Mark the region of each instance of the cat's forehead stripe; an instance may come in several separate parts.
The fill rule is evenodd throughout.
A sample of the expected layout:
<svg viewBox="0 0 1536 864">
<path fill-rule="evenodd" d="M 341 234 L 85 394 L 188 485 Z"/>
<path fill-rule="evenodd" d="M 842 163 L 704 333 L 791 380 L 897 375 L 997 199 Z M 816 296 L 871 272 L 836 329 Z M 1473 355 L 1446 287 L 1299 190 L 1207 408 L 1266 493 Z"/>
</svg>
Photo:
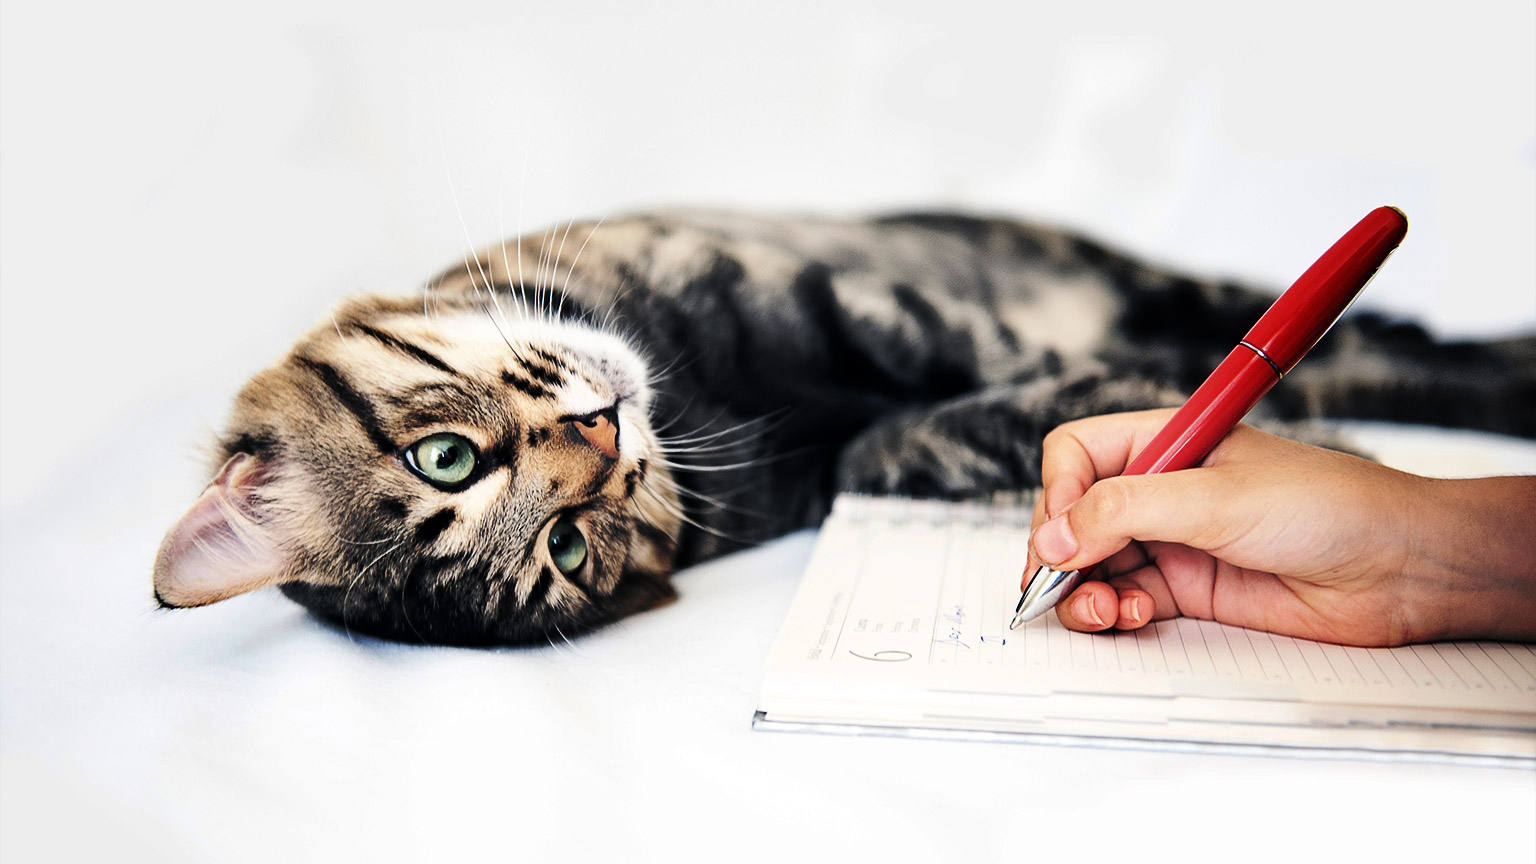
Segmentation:
<svg viewBox="0 0 1536 864">
<path fill-rule="evenodd" d="M 553 392 L 538 384 L 528 380 L 508 370 L 502 370 L 501 379 L 506 383 L 534 398 L 546 399 L 554 397 Z"/>
<path fill-rule="evenodd" d="M 535 363 L 530 362 L 521 357 L 523 370 L 540 383 L 557 387 L 563 387 L 567 381 L 565 375 L 558 371 L 549 369 Z"/>
<path fill-rule="evenodd" d="M 571 371 L 571 367 L 566 363 L 564 359 L 551 352 L 536 347 L 532 349 L 532 353 L 536 356 L 553 366 L 557 369 L 567 373 Z"/>
<path fill-rule="evenodd" d="M 353 324 L 353 329 L 362 332 L 387 347 L 439 370 L 457 376 L 461 373 L 436 355 L 412 343 L 364 324 Z"/>
<path fill-rule="evenodd" d="M 337 401 L 353 415 L 375 446 L 384 454 L 393 454 L 399 446 L 384 432 L 375 413 L 372 403 L 355 390 L 337 370 L 328 364 L 302 356 L 296 356 L 296 362 L 313 373 L 325 384 Z"/>
</svg>

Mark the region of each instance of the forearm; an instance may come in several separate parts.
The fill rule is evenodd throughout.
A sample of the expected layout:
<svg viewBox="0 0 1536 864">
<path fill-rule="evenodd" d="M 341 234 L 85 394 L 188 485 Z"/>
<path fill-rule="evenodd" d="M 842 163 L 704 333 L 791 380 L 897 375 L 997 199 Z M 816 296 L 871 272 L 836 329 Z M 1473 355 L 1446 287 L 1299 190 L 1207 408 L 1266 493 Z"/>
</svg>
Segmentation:
<svg viewBox="0 0 1536 864">
<path fill-rule="evenodd" d="M 1424 640 L 1479 638 L 1536 641 L 1536 529 L 1531 528 L 1536 509 L 1536 477 L 1497 477 L 1462 480 L 1427 480 L 1413 529 L 1413 558 L 1405 573 L 1411 593 L 1415 629 Z"/>
</svg>

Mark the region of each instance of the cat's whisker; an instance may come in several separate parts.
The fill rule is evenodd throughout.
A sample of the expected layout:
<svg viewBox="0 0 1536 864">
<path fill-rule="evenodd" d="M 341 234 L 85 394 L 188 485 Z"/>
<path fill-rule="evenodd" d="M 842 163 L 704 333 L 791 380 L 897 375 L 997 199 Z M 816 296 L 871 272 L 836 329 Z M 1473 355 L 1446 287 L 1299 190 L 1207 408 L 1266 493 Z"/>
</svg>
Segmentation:
<svg viewBox="0 0 1536 864">
<path fill-rule="evenodd" d="M 679 485 L 669 479 L 660 479 L 656 480 L 680 498 L 689 497 L 711 505 L 718 511 L 727 511 L 749 516 L 762 516 L 767 514 L 759 508 L 749 508 L 713 497 Z"/>
<path fill-rule="evenodd" d="M 545 269 L 553 243 L 553 233 L 558 231 L 558 223 L 545 230 L 541 240 L 538 259 L 535 269 L 535 285 L 542 285 L 549 284 L 545 278 Z M 549 309 L 543 308 L 536 310 L 539 317 L 546 321 L 550 320 Z M 549 302 L 546 297 L 545 304 Z"/>
<path fill-rule="evenodd" d="M 560 240 L 558 247 L 552 256 L 549 275 L 549 284 L 554 285 L 558 279 L 559 275 L 558 271 L 561 257 L 565 243 L 574 224 L 574 217 L 567 223 Z M 565 292 L 564 283 L 569 282 L 569 270 L 566 279 L 562 281 L 558 306 L 553 317 L 554 320 L 559 320 L 565 301 Z"/>
<path fill-rule="evenodd" d="M 506 335 L 504 332 L 500 332 L 499 326 L 498 331 L 509 352 L 520 364 L 526 365 L 530 362 L 519 349 Z"/>
<path fill-rule="evenodd" d="M 673 493 L 680 497 L 688 496 L 722 507 L 726 506 L 724 502 L 704 493 L 681 486 L 669 477 L 652 478 L 652 482 Z"/>
<path fill-rule="evenodd" d="M 572 654 L 579 658 L 583 657 L 583 653 L 578 643 L 565 634 L 558 624 L 553 624 L 554 628 L 561 638 L 570 649 Z"/>
<path fill-rule="evenodd" d="M 407 571 L 401 579 L 399 590 L 399 599 L 401 614 L 406 624 L 421 642 L 428 641 L 411 620 L 407 603 L 407 589 L 410 578 L 415 568 Z"/>
<path fill-rule="evenodd" d="M 705 456 L 725 454 L 740 450 L 751 441 L 732 441 L 717 444 L 697 446 L 666 446 L 663 451 L 667 457 Z"/>
<path fill-rule="evenodd" d="M 734 542 L 742 542 L 741 538 L 732 536 L 710 526 L 706 526 L 689 516 L 676 504 L 664 498 L 649 486 L 649 481 L 643 481 L 639 484 L 639 488 L 647 493 L 671 515 L 686 524 L 718 538 Z"/>
<path fill-rule="evenodd" d="M 790 409 L 780 408 L 766 414 L 751 418 L 742 422 L 723 429 L 708 433 L 702 431 L 716 421 L 725 409 L 721 409 L 714 417 L 689 435 L 671 437 L 657 434 L 658 441 L 667 446 L 711 441 L 758 424 L 769 424 L 767 428 L 751 434 L 762 434 L 772 430 L 772 424 L 783 423 Z"/>
<path fill-rule="evenodd" d="M 478 272 L 493 303 L 499 311 L 500 306 L 492 286 L 492 281 L 485 271 L 483 263 L 475 252 L 474 243 L 467 226 L 456 192 L 446 152 L 446 142 L 440 138 L 440 147 L 451 196 L 455 209 L 468 249 L 465 258 L 466 270 L 470 271 L 471 283 L 476 286 L 478 293 L 479 288 L 474 279 L 474 273 Z M 474 267 L 469 267 L 472 259 Z"/>
<path fill-rule="evenodd" d="M 695 354 L 684 359 L 685 351 L 676 353 L 666 366 L 652 374 L 649 380 L 654 384 L 685 370 L 701 359 L 701 355 Z"/>
<path fill-rule="evenodd" d="M 348 618 L 348 604 L 351 592 L 376 564 L 386 556 L 398 549 L 406 541 L 402 540 L 382 552 L 363 568 L 349 581 L 348 586 L 343 595 L 341 606 L 341 616 L 344 629 L 349 641 L 356 641 L 350 629 Z"/>
<path fill-rule="evenodd" d="M 663 421 L 653 425 L 653 432 L 659 440 L 667 440 L 660 434 L 678 423 L 685 417 L 696 401 L 696 394 L 690 394 L 686 402 L 668 418 Z M 696 434 L 715 422 L 726 412 L 726 408 L 721 406 L 711 418 L 695 427 L 689 434 Z"/>
<path fill-rule="evenodd" d="M 718 472 L 760 467 L 782 461 L 807 452 L 811 448 L 802 448 L 798 451 L 793 451 L 757 459 L 753 459 L 731 464 L 719 465 L 690 465 L 676 462 L 663 458 L 652 459 L 653 463 L 675 470 L 694 472 Z"/>
<path fill-rule="evenodd" d="M 657 446 L 664 459 L 691 456 L 716 456 L 747 449 L 757 442 L 762 440 L 787 420 L 787 416 L 775 417 L 768 415 L 743 422 L 718 431 L 687 436 L 669 437 L 657 435 Z"/>
<path fill-rule="evenodd" d="M 528 320 L 528 303 L 526 289 L 526 283 L 524 279 L 522 265 L 523 204 L 526 185 L 528 153 L 525 149 L 523 156 L 523 165 L 520 179 L 517 221 L 515 228 L 518 289 L 520 305 L 524 314 L 524 320 Z"/>
<path fill-rule="evenodd" d="M 505 196 L 504 191 L 505 174 L 504 169 L 499 173 L 498 186 L 498 232 L 497 236 L 503 238 L 501 245 L 501 251 L 504 271 L 510 280 L 512 270 L 508 255 L 504 229 L 505 206 Z M 509 291 L 509 297 L 513 300 L 518 313 L 520 322 L 526 321 L 526 315 L 516 295 Z"/>
<path fill-rule="evenodd" d="M 561 290 L 562 304 L 571 280 L 575 273 L 583 252 L 611 213 L 611 209 L 601 217 L 588 233 L 575 255 L 567 272 L 566 278 L 562 284 Z M 614 303 L 610 302 L 609 308 L 611 312 L 614 307 Z M 607 330 L 606 321 L 603 329 Z"/>
<path fill-rule="evenodd" d="M 334 531 L 330 531 L 332 537 L 338 541 L 350 545 L 362 546 L 369 545 L 378 545 L 384 543 L 390 542 L 397 539 L 396 537 L 388 537 L 377 540 L 354 540 L 343 537 Z"/>
<path fill-rule="evenodd" d="M 564 634 L 557 624 L 552 623 L 551 626 L 565 644 L 571 648 L 570 652 L 562 650 L 557 642 L 546 634 L 545 635 L 547 643 L 557 654 L 563 657 L 568 653 L 573 655 L 577 655 L 576 646 L 569 637 Z"/>
</svg>

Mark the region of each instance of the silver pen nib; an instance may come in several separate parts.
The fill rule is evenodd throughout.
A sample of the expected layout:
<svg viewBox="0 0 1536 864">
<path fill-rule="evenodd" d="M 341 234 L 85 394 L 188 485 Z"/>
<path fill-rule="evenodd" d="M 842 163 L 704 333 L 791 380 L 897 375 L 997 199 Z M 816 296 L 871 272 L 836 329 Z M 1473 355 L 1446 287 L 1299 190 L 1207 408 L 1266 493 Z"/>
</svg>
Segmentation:
<svg viewBox="0 0 1536 864">
<path fill-rule="evenodd" d="M 1058 571 L 1042 564 L 1035 572 L 1026 586 L 1009 629 L 1016 630 L 1025 623 L 1046 613 L 1064 596 L 1074 589 L 1081 580 L 1080 570 Z"/>
</svg>

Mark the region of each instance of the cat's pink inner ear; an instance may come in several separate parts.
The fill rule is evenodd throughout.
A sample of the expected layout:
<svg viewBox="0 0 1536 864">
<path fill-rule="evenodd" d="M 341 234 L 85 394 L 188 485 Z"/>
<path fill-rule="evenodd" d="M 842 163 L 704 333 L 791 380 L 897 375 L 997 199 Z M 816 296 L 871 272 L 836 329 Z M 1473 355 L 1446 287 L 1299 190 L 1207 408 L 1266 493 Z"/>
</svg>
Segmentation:
<svg viewBox="0 0 1536 864">
<path fill-rule="evenodd" d="M 273 525 L 259 518 L 250 498 L 266 481 L 270 473 L 256 457 L 241 452 L 230 459 L 189 510 L 173 526 L 163 540 L 154 566 L 153 583 L 156 598 L 165 606 L 182 607 L 208 605 L 254 589 L 284 581 L 288 563 Z"/>
</svg>

